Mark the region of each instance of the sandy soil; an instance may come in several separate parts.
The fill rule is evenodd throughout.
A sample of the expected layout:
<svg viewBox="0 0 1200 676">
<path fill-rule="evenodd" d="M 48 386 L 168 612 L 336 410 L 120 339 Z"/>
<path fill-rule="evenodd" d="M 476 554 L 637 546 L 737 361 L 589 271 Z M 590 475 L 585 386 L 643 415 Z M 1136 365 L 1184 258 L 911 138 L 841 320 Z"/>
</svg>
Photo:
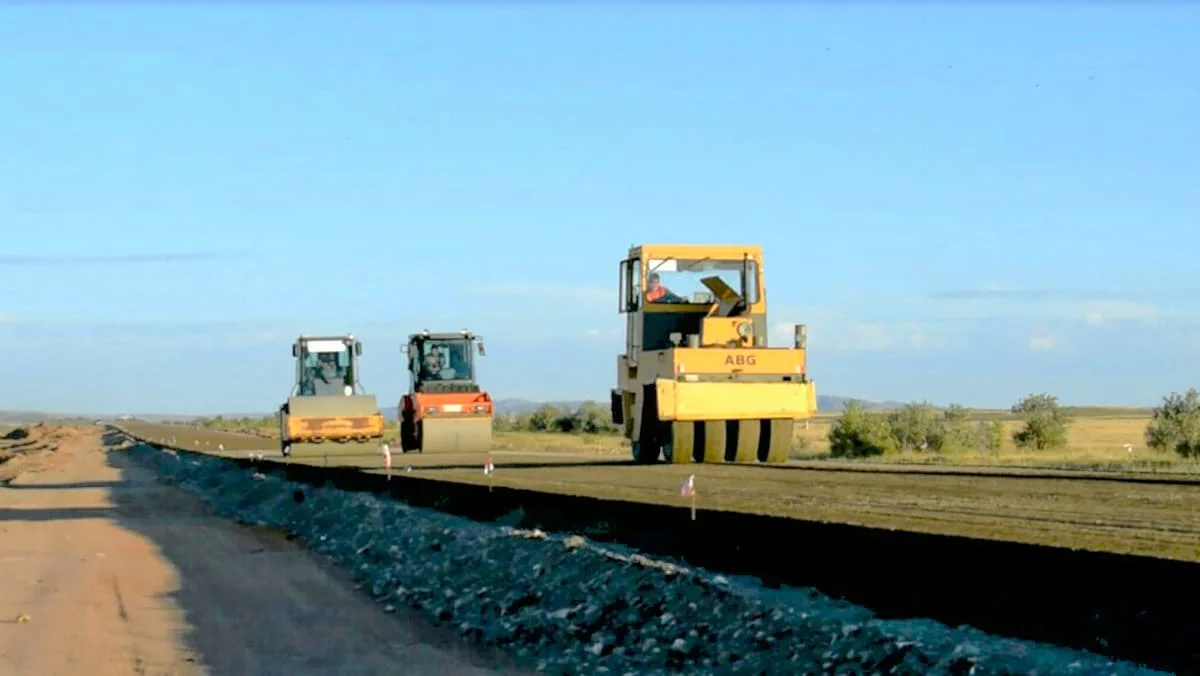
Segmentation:
<svg viewBox="0 0 1200 676">
<path fill-rule="evenodd" d="M 30 426 L 12 426 L 1 431 L 5 436 L 0 438 L 0 482 L 8 481 L 22 472 L 38 470 L 44 463 L 50 461 L 59 444 L 65 439 L 73 438 L 81 433 L 82 428 L 71 426 L 59 426 L 39 424 Z M 19 431 L 24 433 L 17 438 L 6 438 L 9 431 Z"/>
<path fill-rule="evenodd" d="M 51 454 L 0 489 L 0 561 L 6 578 L 0 588 L 0 674 L 178 675 L 207 674 L 479 674 L 516 673 L 491 667 L 499 658 L 473 652 L 444 631 L 432 629 L 407 612 L 389 614 L 354 589 L 346 576 L 277 533 L 248 528 L 208 515 L 201 501 L 179 489 L 161 485 L 149 471 L 135 466 L 119 452 L 105 453 L 99 429 L 78 428 L 59 438 Z"/>
<path fill-rule="evenodd" d="M 689 475 L 695 474 L 698 508 L 774 515 L 808 520 L 1031 543 L 1200 562 L 1200 484 L 1138 483 L 1092 473 L 1090 481 L 1069 477 L 1076 474 L 1023 470 L 974 476 L 907 468 L 901 471 L 832 471 L 798 467 L 788 468 L 726 465 L 636 466 L 600 462 L 587 465 L 578 456 L 558 462 L 492 453 L 497 470 L 490 479 L 495 485 L 600 498 L 686 506 L 679 489 Z M 488 482 L 481 469 L 486 453 L 467 458 L 396 455 L 393 466 L 401 472 L 411 463 L 412 475 L 468 483 Z M 142 424 L 127 426 L 130 432 L 149 438 L 176 436 L 179 447 L 213 453 L 220 442 L 231 456 L 236 444 L 254 445 L 254 438 L 178 427 Z"/>
</svg>

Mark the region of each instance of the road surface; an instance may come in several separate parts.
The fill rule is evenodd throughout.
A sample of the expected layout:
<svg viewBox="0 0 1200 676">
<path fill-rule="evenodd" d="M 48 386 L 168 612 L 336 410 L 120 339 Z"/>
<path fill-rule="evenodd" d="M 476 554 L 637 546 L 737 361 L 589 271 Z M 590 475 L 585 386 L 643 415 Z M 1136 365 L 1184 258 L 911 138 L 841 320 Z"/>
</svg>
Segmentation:
<svg viewBox="0 0 1200 676">
<path fill-rule="evenodd" d="M 197 497 L 157 482 L 156 477 L 118 452 L 105 453 L 99 428 L 79 428 L 57 441 L 58 446 L 0 492 L 0 674 L 88 674 L 92 676 L 227 674 L 485 674 L 518 673 L 510 668 L 493 667 L 499 658 L 478 653 L 457 642 L 453 635 L 426 625 L 405 612 L 390 614 L 354 588 L 346 576 L 279 534 L 241 526 L 208 514 Z"/>
</svg>

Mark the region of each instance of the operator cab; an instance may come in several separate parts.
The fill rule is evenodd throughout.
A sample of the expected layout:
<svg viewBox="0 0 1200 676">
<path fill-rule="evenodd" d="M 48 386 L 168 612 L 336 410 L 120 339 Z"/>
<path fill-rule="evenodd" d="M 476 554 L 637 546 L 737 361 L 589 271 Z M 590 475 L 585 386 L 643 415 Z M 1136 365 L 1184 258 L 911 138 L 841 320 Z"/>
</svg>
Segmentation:
<svg viewBox="0 0 1200 676">
<path fill-rule="evenodd" d="M 476 380 L 474 355 L 477 349 L 479 356 L 487 355 L 481 338 L 466 330 L 456 333 L 431 333 L 427 331 L 412 335 L 402 350 L 409 356 L 410 392 L 436 393 L 478 392 L 482 391 Z"/>
<path fill-rule="evenodd" d="M 631 248 L 627 257 L 620 265 L 619 311 L 628 315 L 627 334 L 630 338 L 630 355 L 639 351 L 668 349 L 701 334 L 705 318 L 713 316 L 728 317 L 751 316 L 755 346 L 765 346 L 766 337 L 761 268 L 761 252 L 758 247 L 687 245 L 644 245 Z"/>
<path fill-rule="evenodd" d="M 300 396 L 353 396 L 358 386 L 356 378 L 357 359 L 362 353 L 361 343 L 352 336 L 326 338 L 300 337 L 293 346 L 293 356 L 296 361 L 296 393 Z"/>
</svg>

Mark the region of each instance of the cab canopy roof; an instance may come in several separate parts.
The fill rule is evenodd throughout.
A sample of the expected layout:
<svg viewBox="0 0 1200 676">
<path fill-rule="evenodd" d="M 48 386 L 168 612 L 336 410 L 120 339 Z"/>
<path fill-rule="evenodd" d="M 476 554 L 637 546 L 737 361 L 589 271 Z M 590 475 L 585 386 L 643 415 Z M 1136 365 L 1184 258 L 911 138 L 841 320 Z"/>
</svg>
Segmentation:
<svg viewBox="0 0 1200 676">
<path fill-rule="evenodd" d="M 432 332 L 425 330 L 419 333 L 409 335 L 409 342 L 420 340 L 461 340 L 465 339 L 472 340 L 478 337 L 467 329 L 462 329 L 461 331 L 455 332 Z"/>
<path fill-rule="evenodd" d="M 762 261 L 762 245 L 714 244 L 642 244 L 633 246 L 629 249 L 628 258 L 654 259 L 675 258 L 691 259 L 708 258 L 723 260 L 733 260 L 747 257 L 756 261 Z"/>
</svg>

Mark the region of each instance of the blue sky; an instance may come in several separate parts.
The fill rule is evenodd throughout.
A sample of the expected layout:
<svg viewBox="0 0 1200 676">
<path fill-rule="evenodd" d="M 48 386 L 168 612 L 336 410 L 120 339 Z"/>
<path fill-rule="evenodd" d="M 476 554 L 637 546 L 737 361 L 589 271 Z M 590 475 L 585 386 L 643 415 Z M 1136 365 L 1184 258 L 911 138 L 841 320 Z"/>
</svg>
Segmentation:
<svg viewBox="0 0 1200 676">
<path fill-rule="evenodd" d="M 201 412 L 272 410 L 291 387 L 290 343 L 299 332 L 353 331 L 365 341 L 365 384 L 391 405 L 407 384 L 398 345 L 411 330 L 471 327 L 490 340 L 479 374 L 498 397 L 605 398 L 623 342 L 615 298 L 618 259 L 636 241 L 762 243 L 773 324 L 809 323 L 811 373 L 823 394 L 1003 407 L 1028 392 L 1049 391 L 1072 403 L 1152 404 L 1167 392 L 1195 384 L 1200 354 L 1200 297 L 1194 271 L 1200 208 L 1200 7 L 1182 3 L 655 3 L 299 3 L 8 4 L 0 10 L 0 346 L 5 355 L 0 408 L 101 412 Z"/>
</svg>

